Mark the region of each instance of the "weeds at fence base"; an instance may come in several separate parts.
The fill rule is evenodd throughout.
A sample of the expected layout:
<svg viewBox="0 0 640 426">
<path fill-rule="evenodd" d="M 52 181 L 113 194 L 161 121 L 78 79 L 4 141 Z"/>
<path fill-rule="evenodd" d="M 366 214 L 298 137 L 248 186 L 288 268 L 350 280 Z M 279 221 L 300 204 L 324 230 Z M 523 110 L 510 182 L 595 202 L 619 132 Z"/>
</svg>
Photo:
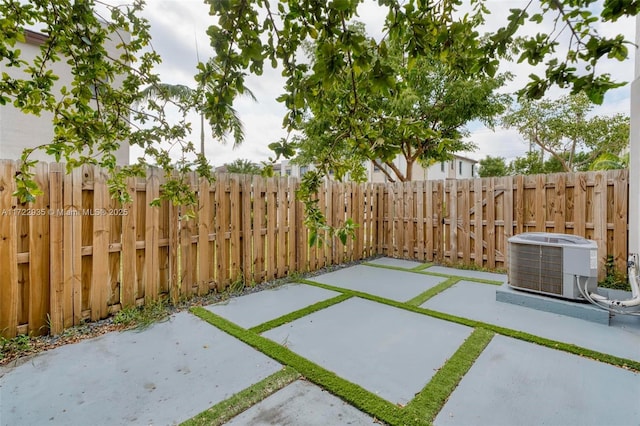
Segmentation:
<svg viewBox="0 0 640 426">
<path fill-rule="evenodd" d="M 128 329 L 132 328 L 145 329 L 154 323 L 166 320 L 169 318 L 170 313 L 165 302 L 159 300 L 140 307 L 134 307 L 126 308 L 118 312 L 113 319 L 113 323 Z"/>
<path fill-rule="evenodd" d="M 32 349 L 31 339 L 28 335 L 22 334 L 10 339 L 5 338 L 0 336 L 0 361 L 12 355 L 28 352 Z"/>
<path fill-rule="evenodd" d="M 628 280 L 627 274 L 616 268 L 615 260 L 613 256 L 607 256 L 605 264 L 606 272 L 606 276 L 604 280 L 598 283 L 599 288 L 600 287 L 628 291 L 632 291 Z"/>
</svg>

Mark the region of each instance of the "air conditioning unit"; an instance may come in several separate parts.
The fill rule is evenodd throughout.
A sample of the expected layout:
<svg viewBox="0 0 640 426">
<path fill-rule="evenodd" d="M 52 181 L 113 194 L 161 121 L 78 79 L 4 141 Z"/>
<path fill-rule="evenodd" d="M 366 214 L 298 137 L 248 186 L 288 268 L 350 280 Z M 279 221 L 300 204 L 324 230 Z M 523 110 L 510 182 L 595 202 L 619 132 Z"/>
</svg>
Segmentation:
<svg viewBox="0 0 640 426">
<path fill-rule="evenodd" d="M 513 288 L 570 299 L 584 300 L 576 284 L 576 279 L 589 292 L 596 292 L 597 287 L 598 263 L 597 242 L 573 235 L 549 233 L 538 233 L 534 232 L 516 235 L 508 239 L 509 260 L 508 269 L 508 285 Z"/>
</svg>

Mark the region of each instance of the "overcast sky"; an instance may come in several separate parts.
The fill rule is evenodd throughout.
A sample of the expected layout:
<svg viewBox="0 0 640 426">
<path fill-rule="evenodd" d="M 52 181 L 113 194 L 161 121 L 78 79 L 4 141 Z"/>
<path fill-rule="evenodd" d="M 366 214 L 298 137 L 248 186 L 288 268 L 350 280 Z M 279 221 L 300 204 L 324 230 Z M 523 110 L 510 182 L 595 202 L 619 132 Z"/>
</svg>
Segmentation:
<svg viewBox="0 0 640 426">
<path fill-rule="evenodd" d="M 145 15 L 150 22 L 154 48 L 163 57 L 163 63 L 158 69 L 164 83 L 195 86 L 194 77 L 198 54 L 202 62 L 214 55 L 205 31 L 214 20 L 208 14 L 208 6 L 201 0 L 148 0 Z M 283 81 L 279 72 L 265 65 L 264 75 L 247 79 L 247 84 L 257 98 L 257 102 L 240 98 L 236 105 L 245 126 L 245 140 L 242 146 L 233 150 L 230 143 L 226 146 L 213 140 L 208 131 L 207 158 L 217 166 L 241 157 L 257 162 L 265 160 L 272 154 L 266 145 L 287 135 L 281 126 L 285 110 L 275 99 L 282 91 Z M 525 152 L 528 146 L 516 131 L 500 129 L 493 131 L 476 124 L 468 127 L 472 132 L 470 138 L 478 147 L 477 151 L 463 155 L 480 160 L 487 155 L 500 156 L 511 159 Z M 609 92 L 603 105 L 594 110 L 595 114 L 629 113 L 630 84 Z M 487 30 L 496 29 L 505 24 L 510 8 L 523 7 L 526 1 L 499 0 L 489 0 L 488 4 L 492 12 L 486 24 Z M 369 34 L 375 37 L 381 33 L 385 14 L 373 1 L 361 8 L 359 20 L 365 23 Z M 614 80 L 631 82 L 633 75 L 633 62 L 631 58 L 625 62 L 611 61 L 598 67 L 601 72 L 609 72 Z M 507 64 L 502 71 L 510 70 L 517 77 L 505 90 L 511 92 L 524 86 L 532 68 L 524 64 Z M 633 19 L 623 19 L 612 25 L 598 29 L 603 34 L 611 35 L 623 33 L 629 41 L 634 39 L 635 27 Z M 194 114 L 192 118 L 196 146 L 199 139 L 199 118 Z M 543 27 L 532 25 L 525 31 L 533 34 L 540 32 Z M 555 89 L 549 95 L 558 96 L 563 93 Z M 138 153 L 132 151 L 132 161 L 137 158 Z"/>
</svg>

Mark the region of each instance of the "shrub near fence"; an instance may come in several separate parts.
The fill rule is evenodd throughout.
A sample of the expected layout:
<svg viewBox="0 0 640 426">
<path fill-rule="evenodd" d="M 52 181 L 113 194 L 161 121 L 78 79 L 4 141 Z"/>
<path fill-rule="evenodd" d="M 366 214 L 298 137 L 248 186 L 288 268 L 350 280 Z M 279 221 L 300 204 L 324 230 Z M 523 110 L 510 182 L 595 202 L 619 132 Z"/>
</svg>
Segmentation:
<svg viewBox="0 0 640 426">
<path fill-rule="evenodd" d="M 573 233 L 597 240 L 602 263 L 609 254 L 622 269 L 626 260 L 628 172 L 622 171 L 450 181 L 435 181 L 388 184 L 362 184 L 327 182 L 317 196 L 330 224 L 340 225 L 350 216 L 359 224 L 355 237 L 344 246 L 334 240 L 321 247 L 308 247 L 301 202 L 294 200 L 298 181 L 284 177 L 267 179 L 242 175 L 221 175 L 212 183 L 191 176 L 193 188 L 199 193 L 195 219 L 179 220 L 187 208 L 164 201 L 159 208 L 149 204 L 160 195 L 163 174 L 151 168 L 146 179 L 130 179 L 128 185 L 134 201 L 123 206 L 109 198 L 104 172 L 88 165 L 67 175 L 63 164 L 37 164 L 36 179 L 44 193 L 32 204 L 21 206 L 13 196 L 16 162 L 0 160 L 0 329 L 6 338 L 21 333 L 59 332 L 82 321 L 102 319 L 121 309 L 168 297 L 173 299 L 227 289 L 234 282 L 256 283 L 379 254 L 423 261 L 465 263 L 490 268 L 504 268 L 507 262 L 506 239 L 516 233 L 535 230 Z"/>
</svg>

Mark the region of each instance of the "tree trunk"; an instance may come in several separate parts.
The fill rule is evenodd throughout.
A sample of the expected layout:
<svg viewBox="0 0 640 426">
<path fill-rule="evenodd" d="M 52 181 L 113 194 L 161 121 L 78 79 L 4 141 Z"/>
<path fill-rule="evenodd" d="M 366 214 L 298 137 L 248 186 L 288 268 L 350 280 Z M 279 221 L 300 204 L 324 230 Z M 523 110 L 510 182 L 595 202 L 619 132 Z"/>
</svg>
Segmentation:
<svg viewBox="0 0 640 426">
<path fill-rule="evenodd" d="M 406 180 L 404 181 L 410 181 L 412 180 L 413 168 L 414 160 L 412 159 L 406 159 L 407 163 L 405 174 Z"/>
</svg>

